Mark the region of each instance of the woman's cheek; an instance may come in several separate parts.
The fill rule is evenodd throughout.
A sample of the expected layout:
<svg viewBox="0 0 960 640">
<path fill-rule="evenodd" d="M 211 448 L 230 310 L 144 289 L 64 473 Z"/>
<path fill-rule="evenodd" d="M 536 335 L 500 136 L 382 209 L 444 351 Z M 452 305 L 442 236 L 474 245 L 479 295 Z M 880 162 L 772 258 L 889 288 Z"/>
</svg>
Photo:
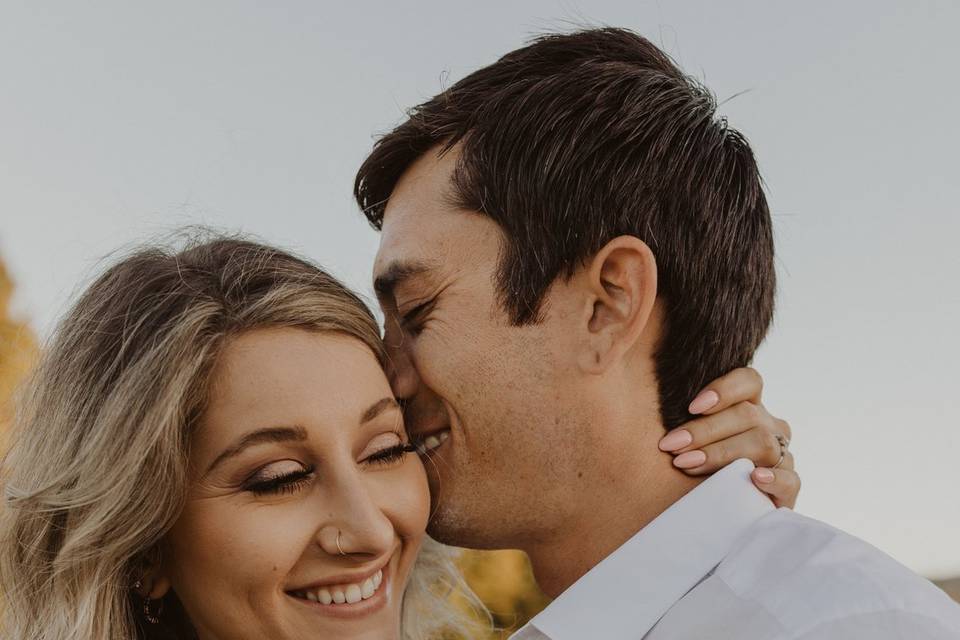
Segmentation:
<svg viewBox="0 0 960 640">
<path fill-rule="evenodd" d="M 393 477 L 383 478 L 380 490 L 382 510 L 391 522 L 401 538 L 419 540 L 425 533 L 429 516 L 430 502 L 429 487 L 427 481 L 426 473 L 420 458 L 410 460 L 395 474 L 385 474 Z M 408 454 L 413 458 L 417 454 Z"/>
<path fill-rule="evenodd" d="M 304 518 L 303 507 L 292 504 L 263 508 L 254 505 L 213 507 L 210 503 L 194 509 L 186 508 L 167 538 L 180 577 L 192 583 L 209 581 L 244 589 L 257 589 L 274 578 L 275 574 L 293 565 L 310 538 L 310 530 Z"/>
</svg>

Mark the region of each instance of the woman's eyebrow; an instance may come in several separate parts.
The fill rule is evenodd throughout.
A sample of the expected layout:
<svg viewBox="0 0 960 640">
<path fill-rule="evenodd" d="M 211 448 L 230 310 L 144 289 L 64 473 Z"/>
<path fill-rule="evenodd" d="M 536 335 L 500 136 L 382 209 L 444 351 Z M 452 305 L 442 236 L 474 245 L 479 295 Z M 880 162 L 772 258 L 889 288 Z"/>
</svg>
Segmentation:
<svg viewBox="0 0 960 640">
<path fill-rule="evenodd" d="M 376 402 L 363 412 L 360 418 L 360 424 L 363 424 L 372 420 L 388 409 L 394 408 L 399 410 L 399 405 L 395 399 L 391 397 L 386 397 Z"/>
<path fill-rule="evenodd" d="M 222 452 L 211 464 L 207 470 L 207 474 L 227 459 L 238 455 L 246 449 L 257 444 L 296 441 L 305 441 L 308 437 L 306 429 L 299 426 L 289 427 L 272 427 L 260 429 L 244 435 L 239 441 Z M 399 410 L 399 405 L 393 397 L 385 397 L 376 402 L 364 411 L 359 418 L 361 424 L 371 421 L 385 411 L 392 408 Z"/>
<path fill-rule="evenodd" d="M 306 429 L 299 426 L 290 426 L 288 427 L 270 427 L 257 430 L 244 435 L 239 441 L 222 452 L 207 469 L 207 474 L 225 460 L 238 455 L 247 448 L 254 445 L 274 442 L 305 441 L 308 437 Z"/>
</svg>

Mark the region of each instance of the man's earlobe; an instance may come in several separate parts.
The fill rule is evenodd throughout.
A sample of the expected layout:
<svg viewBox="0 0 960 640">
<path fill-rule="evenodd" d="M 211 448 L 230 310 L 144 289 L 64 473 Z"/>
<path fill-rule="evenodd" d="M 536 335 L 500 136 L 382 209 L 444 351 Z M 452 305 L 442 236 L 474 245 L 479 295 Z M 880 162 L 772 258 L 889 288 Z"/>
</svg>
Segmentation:
<svg viewBox="0 0 960 640">
<path fill-rule="evenodd" d="M 589 372 L 600 373 L 627 353 L 643 333 L 652 312 L 657 293 L 657 278 L 656 261 L 647 244 L 633 236 L 620 236 L 607 243 L 588 264 L 585 275 L 592 306 L 587 328 L 588 341 L 581 359 L 581 366 Z"/>
</svg>

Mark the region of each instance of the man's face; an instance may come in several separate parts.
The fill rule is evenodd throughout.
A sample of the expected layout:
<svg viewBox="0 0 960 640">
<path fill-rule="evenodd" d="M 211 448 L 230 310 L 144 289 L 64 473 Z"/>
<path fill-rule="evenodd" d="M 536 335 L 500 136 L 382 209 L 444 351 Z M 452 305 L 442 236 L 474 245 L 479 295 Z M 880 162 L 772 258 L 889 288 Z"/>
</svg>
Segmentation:
<svg viewBox="0 0 960 640">
<path fill-rule="evenodd" d="M 429 151 L 402 176 L 388 202 L 374 271 L 376 288 L 385 316 L 385 338 L 390 358 L 388 370 L 394 392 L 403 402 L 408 431 L 429 449 L 424 456 L 430 482 L 434 515 L 429 532 L 443 542 L 482 548 L 524 546 L 554 528 L 571 508 L 570 495 L 576 487 L 578 468 L 590 456 L 587 433 L 580 428 L 586 417 L 574 364 L 573 334 L 568 329 L 576 314 L 563 294 L 549 293 L 544 322 L 530 326 L 512 326 L 497 297 L 494 280 L 504 237 L 499 227 L 484 215 L 456 209 L 450 202 L 450 175 L 458 156 L 455 149 L 441 157 Z"/>
</svg>

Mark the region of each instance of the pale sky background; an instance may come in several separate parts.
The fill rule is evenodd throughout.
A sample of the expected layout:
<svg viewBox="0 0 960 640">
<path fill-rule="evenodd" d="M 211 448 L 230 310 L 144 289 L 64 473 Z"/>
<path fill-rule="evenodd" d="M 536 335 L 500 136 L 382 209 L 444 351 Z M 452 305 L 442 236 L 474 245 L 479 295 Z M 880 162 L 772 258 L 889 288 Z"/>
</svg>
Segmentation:
<svg viewBox="0 0 960 640">
<path fill-rule="evenodd" d="M 753 144 L 766 180 L 776 225 L 780 290 L 776 324 L 754 363 L 766 377 L 766 404 L 795 427 L 794 449 L 805 482 L 798 509 L 863 537 L 921 573 L 934 577 L 960 574 L 960 426 L 957 419 L 960 306 L 957 204 L 960 200 L 959 2 L 914 0 L 828 3 L 699 1 L 357 2 L 17 2 L 0 0 L 0 252 L 19 285 L 15 308 L 44 336 L 75 290 L 102 266 L 102 257 L 122 244 L 195 222 L 248 232 L 313 257 L 367 295 L 377 239 L 351 201 L 352 178 L 377 132 L 388 130 L 410 107 L 545 30 L 564 28 L 569 20 L 629 27 L 653 39 L 724 99 L 746 91 L 720 108 Z"/>
</svg>

